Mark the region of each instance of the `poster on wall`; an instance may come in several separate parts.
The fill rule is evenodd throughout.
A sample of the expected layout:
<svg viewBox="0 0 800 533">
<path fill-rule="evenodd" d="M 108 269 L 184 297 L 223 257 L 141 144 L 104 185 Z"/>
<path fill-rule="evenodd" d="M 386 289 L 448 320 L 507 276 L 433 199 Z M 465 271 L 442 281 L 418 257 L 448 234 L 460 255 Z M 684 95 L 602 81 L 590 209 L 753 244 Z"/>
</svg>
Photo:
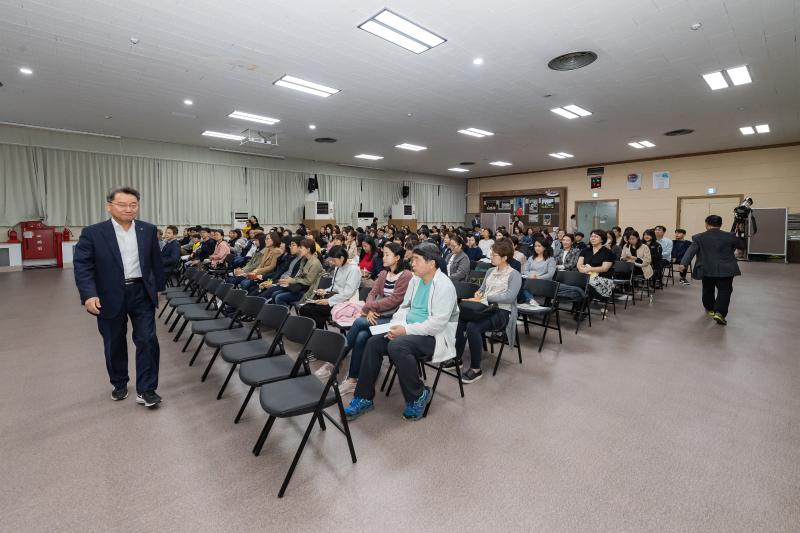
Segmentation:
<svg viewBox="0 0 800 533">
<path fill-rule="evenodd" d="M 670 189 L 670 171 L 661 171 L 659 172 L 654 172 L 652 176 L 653 178 L 653 189 Z"/>
<path fill-rule="evenodd" d="M 531 214 L 538 213 L 538 209 L 539 203 L 537 198 L 531 198 L 528 202 L 528 213 Z"/>
<path fill-rule="evenodd" d="M 497 209 L 497 202 L 494 200 L 485 200 L 484 203 L 484 207 L 485 211 L 496 211 Z"/>
<path fill-rule="evenodd" d="M 512 202 L 509 198 L 508 200 L 500 200 L 499 203 L 499 210 L 511 211 L 512 207 Z"/>
<path fill-rule="evenodd" d="M 637 173 L 632 173 L 627 176 L 627 190 L 641 190 L 641 174 Z"/>
<path fill-rule="evenodd" d="M 555 205 L 555 199 L 553 198 L 540 198 L 540 208 L 543 209 L 554 209 Z"/>
<path fill-rule="evenodd" d="M 549 214 L 544 214 L 542 217 L 542 223 L 547 226 L 551 225 L 551 215 Z"/>
<path fill-rule="evenodd" d="M 516 216 L 521 216 L 523 215 L 524 207 L 524 198 L 520 197 L 516 197 L 514 203 L 514 212 Z"/>
<path fill-rule="evenodd" d="M 529 215 L 528 218 L 530 223 L 538 223 L 539 221 L 539 216 L 538 214 L 536 215 Z"/>
</svg>

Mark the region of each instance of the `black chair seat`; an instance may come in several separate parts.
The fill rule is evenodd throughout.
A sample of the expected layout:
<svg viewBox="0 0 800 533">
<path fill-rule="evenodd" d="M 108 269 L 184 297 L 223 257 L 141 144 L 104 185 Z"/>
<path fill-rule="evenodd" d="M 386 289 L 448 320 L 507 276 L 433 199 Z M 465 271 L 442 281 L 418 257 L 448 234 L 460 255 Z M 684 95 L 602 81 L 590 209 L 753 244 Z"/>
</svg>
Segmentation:
<svg viewBox="0 0 800 533">
<path fill-rule="evenodd" d="M 308 375 L 288 380 L 278 381 L 262 387 L 260 391 L 260 402 L 263 409 L 270 415 L 281 418 L 295 416 L 313 412 L 320 400 L 325 384 L 313 375 Z M 324 407 L 330 406 L 336 403 L 335 391 L 331 387 L 325 399 Z"/>
<path fill-rule="evenodd" d="M 196 304 L 201 305 L 204 307 L 208 304 L 206 303 L 198 302 L 198 297 L 184 296 L 175 298 L 169 299 L 168 298 L 167 303 L 170 307 L 176 307 L 185 305 Z"/>
<path fill-rule="evenodd" d="M 274 357 L 260 358 L 242 363 L 239 369 L 239 375 L 242 382 L 252 387 L 256 387 L 274 381 L 282 380 L 288 378 L 294 365 L 294 361 L 291 357 L 285 356 L 272 356 Z M 317 399 L 322 394 L 320 390 Z"/>
<path fill-rule="evenodd" d="M 202 321 L 209 320 L 217 318 L 218 311 L 214 309 L 206 310 L 204 308 L 198 309 L 191 309 L 181 312 L 182 308 L 178 308 L 179 315 L 182 315 L 185 320 L 190 321 Z"/>
<path fill-rule="evenodd" d="M 170 287 L 165 289 L 162 293 L 166 299 L 176 298 L 175 297 L 187 296 L 191 294 L 191 291 L 186 289 L 185 287 Z"/>
<path fill-rule="evenodd" d="M 231 363 L 240 363 L 254 359 L 265 357 L 269 352 L 271 341 L 263 338 L 254 340 L 225 345 L 222 349 L 221 354 L 224 361 Z"/>
<path fill-rule="evenodd" d="M 207 334 L 204 339 L 206 345 L 217 348 L 229 344 L 243 342 L 247 340 L 251 333 L 251 328 L 239 328 L 239 329 L 216 331 Z"/>
<path fill-rule="evenodd" d="M 206 310 L 209 304 L 206 302 L 199 302 L 195 299 L 191 301 L 184 303 L 179 303 L 175 305 L 171 302 L 169 304 L 170 306 L 175 307 L 177 312 L 179 316 L 189 311 L 198 310 Z"/>
<path fill-rule="evenodd" d="M 216 318 L 218 319 L 208 320 L 192 323 L 191 333 L 201 335 L 217 331 L 228 330 L 231 325 L 231 318 Z M 235 322 L 231 328 L 242 328 L 241 324 Z"/>
</svg>

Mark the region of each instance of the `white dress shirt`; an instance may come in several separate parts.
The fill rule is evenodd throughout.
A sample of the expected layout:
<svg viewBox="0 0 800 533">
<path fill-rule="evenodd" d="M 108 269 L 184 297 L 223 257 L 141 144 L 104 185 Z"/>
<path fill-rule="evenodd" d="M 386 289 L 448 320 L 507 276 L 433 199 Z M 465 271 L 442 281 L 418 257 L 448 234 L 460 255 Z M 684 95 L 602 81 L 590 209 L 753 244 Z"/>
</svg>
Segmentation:
<svg viewBox="0 0 800 533">
<path fill-rule="evenodd" d="M 127 231 L 112 217 L 112 223 L 121 255 L 125 279 L 136 278 L 141 278 L 142 274 L 140 264 L 135 222 L 132 222 L 130 227 Z"/>
</svg>

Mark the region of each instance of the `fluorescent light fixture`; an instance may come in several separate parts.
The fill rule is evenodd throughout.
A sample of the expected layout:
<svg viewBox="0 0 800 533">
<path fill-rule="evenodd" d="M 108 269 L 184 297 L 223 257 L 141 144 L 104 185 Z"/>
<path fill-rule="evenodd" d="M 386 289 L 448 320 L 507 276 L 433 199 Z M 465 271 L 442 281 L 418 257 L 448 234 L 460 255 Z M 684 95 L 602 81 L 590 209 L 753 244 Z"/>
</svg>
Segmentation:
<svg viewBox="0 0 800 533">
<path fill-rule="evenodd" d="M 31 75 L 33 74 L 33 70 L 27 67 L 21 67 L 20 69 L 19 67 L 19 72 L 25 75 Z"/>
<path fill-rule="evenodd" d="M 186 99 L 182 102 L 187 106 L 191 106 L 193 105 L 193 101 L 190 99 Z"/>
<path fill-rule="evenodd" d="M 495 162 L 491 162 L 488 164 L 501 167 L 510 166 L 512 165 L 512 163 L 503 161 L 493 161 Z"/>
<path fill-rule="evenodd" d="M 567 105 L 562 108 L 581 117 L 588 116 L 592 114 L 591 112 L 573 104 L 574 105 Z"/>
<path fill-rule="evenodd" d="M 20 123 L 0 121 L 0 126 L 6 126 L 27 128 L 48 131 L 53 131 L 63 133 L 84 135 L 116 139 L 120 139 L 120 136 L 75 130 L 42 126 Z"/>
<path fill-rule="evenodd" d="M 228 115 L 228 117 L 262 124 L 273 125 L 281 121 L 279 119 L 257 115 L 236 110 Z"/>
<path fill-rule="evenodd" d="M 734 86 L 737 86 L 751 83 L 752 81 L 747 65 L 743 65 L 735 68 L 726 69 L 727 74 Z"/>
<path fill-rule="evenodd" d="M 285 156 L 279 155 L 258 153 L 252 152 L 232 150 L 213 147 L 207 148 L 212 151 L 239 154 L 251 156 L 261 157 L 281 160 L 285 160 Z"/>
<path fill-rule="evenodd" d="M 631 142 L 627 144 L 632 147 L 637 149 L 641 149 L 645 147 L 644 146 L 638 142 Z"/>
<path fill-rule="evenodd" d="M 482 58 L 478 57 L 478 58 L 473 59 L 473 64 L 477 66 L 481 65 L 485 62 L 484 61 Z"/>
<path fill-rule="evenodd" d="M 703 77 L 706 82 L 712 90 L 716 90 L 725 88 L 729 87 L 729 86 L 722 73 L 718 71 L 712 73 L 704 74 Z"/>
<path fill-rule="evenodd" d="M 484 130 L 472 127 L 464 129 L 457 131 L 463 134 L 468 135 L 479 138 L 495 135 L 493 134 L 495 133 Z"/>
<path fill-rule="evenodd" d="M 557 153 L 562 156 L 564 158 L 572 158 L 575 156 L 573 155 L 568 153 L 562 152 Z"/>
<path fill-rule="evenodd" d="M 646 140 L 641 140 L 643 141 L 639 141 L 641 145 L 645 146 L 643 147 L 651 148 L 656 146 L 655 144 L 651 142 Z"/>
<path fill-rule="evenodd" d="M 575 119 L 580 117 L 576 114 L 559 107 L 560 108 L 555 108 L 550 110 L 550 111 L 563 117 L 569 119 Z"/>
<path fill-rule="evenodd" d="M 245 137 L 241 135 L 230 134 L 226 133 L 207 130 L 202 133 L 203 136 L 206 136 L 218 138 L 230 140 L 235 140 L 240 141 L 244 139 Z"/>
<path fill-rule="evenodd" d="M 739 128 L 742 134 L 745 135 L 751 135 L 755 133 L 755 130 L 750 126 L 746 126 L 748 127 L 743 127 Z"/>
<path fill-rule="evenodd" d="M 770 128 L 768 124 L 763 124 L 755 126 L 756 131 L 760 134 L 764 133 L 768 133 L 770 132 Z"/>
<path fill-rule="evenodd" d="M 368 154 L 359 154 L 354 156 L 355 158 L 371 160 L 379 160 L 383 159 L 383 156 L 374 155 Z"/>
<path fill-rule="evenodd" d="M 397 148 L 414 151 L 420 151 L 428 149 L 426 148 L 428 147 L 416 145 L 408 143 L 404 143 L 394 146 Z"/>
<path fill-rule="evenodd" d="M 571 158 L 574 157 L 573 155 L 568 153 L 563 152 L 560 152 L 556 153 L 550 153 L 549 155 L 552 157 L 559 159 Z"/>
<path fill-rule="evenodd" d="M 303 92 L 326 98 L 341 91 L 340 90 L 316 83 L 312 82 L 288 75 L 285 75 L 273 83 L 275 85 Z"/>
<path fill-rule="evenodd" d="M 445 42 L 445 40 L 422 27 L 388 10 L 385 9 L 358 27 L 364 30 L 412 52 L 418 54 L 422 53 Z"/>
<path fill-rule="evenodd" d="M 316 129 L 316 125 L 312 124 L 309 124 L 309 129 L 314 130 Z"/>
<path fill-rule="evenodd" d="M 564 159 L 564 156 L 563 156 L 558 153 L 550 153 L 549 156 L 559 159 Z"/>
<path fill-rule="evenodd" d="M 469 172 L 469 170 L 467 169 L 456 167 L 452 167 L 454 168 L 450 168 L 447 170 L 454 172 L 458 172 L 462 173 L 465 172 Z"/>
</svg>

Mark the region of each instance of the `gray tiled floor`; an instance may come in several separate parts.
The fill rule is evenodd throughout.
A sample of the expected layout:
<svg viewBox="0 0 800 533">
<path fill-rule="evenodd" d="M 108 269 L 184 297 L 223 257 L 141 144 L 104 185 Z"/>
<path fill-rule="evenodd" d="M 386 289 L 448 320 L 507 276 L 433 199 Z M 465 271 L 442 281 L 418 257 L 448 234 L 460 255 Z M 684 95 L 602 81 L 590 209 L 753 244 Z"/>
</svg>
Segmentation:
<svg viewBox="0 0 800 533">
<path fill-rule="evenodd" d="M 800 270 L 796 265 L 747 264 L 736 283 L 729 327 L 723 329 L 704 316 L 699 301 L 699 284 L 660 291 L 653 306 L 638 305 L 576 334 L 565 330 L 563 347 L 549 340 L 542 355 L 535 353 L 534 339 L 524 339 L 524 366 L 509 359 L 497 373 L 467 387 L 466 399 L 459 399 L 454 381 L 443 381 L 428 419 L 411 425 L 400 418 L 401 394 L 379 399 L 376 410 L 352 424 L 359 463 L 351 465 L 344 438 L 335 430 L 315 431 L 284 500 L 275 496 L 305 427 L 305 420 L 278 422 L 260 458 L 249 453 L 265 419 L 255 400 L 240 425 L 231 423 L 245 389 L 236 381 L 221 402 L 214 399 L 226 369 L 219 363 L 205 385 L 198 380 L 210 353 L 203 351 L 195 368 L 186 366 L 189 358 L 162 330 L 161 408 L 148 412 L 133 401 L 111 402 L 97 327 L 78 304 L 70 271 L 36 271 L 0 275 L 0 481 L 2 531 L 321 531 L 765 531 L 798 531 L 800 524 L 800 356 L 793 334 L 797 327 L 796 301 L 800 301 Z"/>
</svg>

